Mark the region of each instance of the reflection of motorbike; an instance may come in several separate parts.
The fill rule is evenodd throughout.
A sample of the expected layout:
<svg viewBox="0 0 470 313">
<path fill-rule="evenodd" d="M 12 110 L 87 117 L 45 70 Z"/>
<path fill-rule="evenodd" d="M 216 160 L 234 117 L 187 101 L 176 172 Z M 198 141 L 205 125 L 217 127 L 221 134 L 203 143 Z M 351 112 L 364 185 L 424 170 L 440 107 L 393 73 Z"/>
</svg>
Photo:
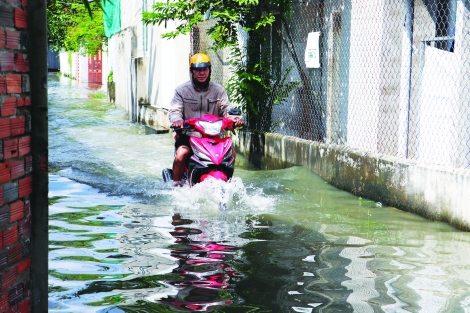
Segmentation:
<svg viewBox="0 0 470 313">
<path fill-rule="evenodd" d="M 172 272 L 178 274 L 177 279 L 165 281 L 179 290 L 176 295 L 163 298 L 158 301 L 179 310 L 193 312 L 207 312 L 211 311 L 216 307 L 228 305 L 232 304 L 235 297 L 232 293 L 230 286 L 233 279 L 239 278 L 240 274 L 234 271 L 226 262 L 230 260 L 236 248 L 232 246 L 219 244 L 215 242 L 197 241 L 192 241 L 189 236 L 200 233 L 200 230 L 194 228 L 180 227 L 184 224 L 190 224 L 191 220 L 182 220 L 178 214 L 173 216 L 173 225 L 178 225 L 171 234 L 177 239 L 176 244 L 172 250 L 171 255 L 178 260 L 178 267 Z"/>
<path fill-rule="evenodd" d="M 224 131 L 229 130 L 234 131 L 234 121 L 229 118 L 224 118 L 208 114 L 198 118 L 193 118 L 184 121 L 184 127 L 180 129 L 175 129 L 176 134 L 175 137 L 186 131 L 196 131 L 200 133 L 202 137 L 190 136 L 190 146 L 193 153 L 188 162 L 183 180 L 186 178 L 190 186 L 203 181 L 209 177 L 225 181 L 228 181 L 232 176 L 234 171 L 235 155 L 232 145 L 232 138 L 224 136 Z M 172 181 L 172 169 L 165 168 L 162 172 L 164 182 L 168 182 Z M 229 115 L 241 115 L 240 109 L 230 109 Z"/>
</svg>

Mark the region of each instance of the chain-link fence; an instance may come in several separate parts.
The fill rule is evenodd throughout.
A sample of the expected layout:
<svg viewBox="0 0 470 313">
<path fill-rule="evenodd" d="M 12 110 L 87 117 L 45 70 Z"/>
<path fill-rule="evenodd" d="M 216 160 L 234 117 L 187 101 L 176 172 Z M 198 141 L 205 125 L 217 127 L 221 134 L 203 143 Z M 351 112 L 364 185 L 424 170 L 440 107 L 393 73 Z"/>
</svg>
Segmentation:
<svg viewBox="0 0 470 313">
<path fill-rule="evenodd" d="M 271 118 L 271 132 L 332 144 L 344 145 L 351 148 L 430 163 L 460 168 L 470 168 L 470 0 L 320 0 L 302 1 L 294 0 L 293 5 L 293 15 L 285 21 L 278 19 L 272 29 L 269 41 L 273 56 L 273 70 L 280 75 L 292 66 L 289 79 L 301 83 L 282 104 L 275 106 Z M 209 22 L 192 33 L 193 52 L 201 50 L 211 53 L 213 64 L 212 79 L 224 84 L 230 74 L 227 64 L 228 51 L 210 52 L 210 41 L 205 33 Z"/>
<path fill-rule="evenodd" d="M 204 52 L 210 56 L 212 65 L 211 80 L 219 83 L 223 85 L 227 84 L 230 73 L 230 67 L 228 63 L 229 53 L 229 49 L 220 50 L 216 52 L 212 49 L 213 45 L 212 41 L 207 34 L 208 29 L 216 23 L 212 20 L 208 20 L 207 22 L 199 24 L 199 26 L 193 28 L 190 37 L 191 42 L 190 55 L 200 52 Z"/>
</svg>

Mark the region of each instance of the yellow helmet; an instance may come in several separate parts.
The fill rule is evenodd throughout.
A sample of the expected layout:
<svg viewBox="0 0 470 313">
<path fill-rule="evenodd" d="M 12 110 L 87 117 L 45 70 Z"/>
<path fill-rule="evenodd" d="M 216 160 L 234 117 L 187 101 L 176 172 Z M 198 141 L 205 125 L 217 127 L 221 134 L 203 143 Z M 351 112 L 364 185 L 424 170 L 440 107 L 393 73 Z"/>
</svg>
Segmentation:
<svg viewBox="0 0 470 313">
<path fill-rule="evenodd" d="M 203 53 L 198 53 L 196 54 L 195 54 L 190 58 L 189 65 L 190 68 L 204 68 L 211 67 L 211 63 L 210 59 L 208 55 Z"/>
</svg>

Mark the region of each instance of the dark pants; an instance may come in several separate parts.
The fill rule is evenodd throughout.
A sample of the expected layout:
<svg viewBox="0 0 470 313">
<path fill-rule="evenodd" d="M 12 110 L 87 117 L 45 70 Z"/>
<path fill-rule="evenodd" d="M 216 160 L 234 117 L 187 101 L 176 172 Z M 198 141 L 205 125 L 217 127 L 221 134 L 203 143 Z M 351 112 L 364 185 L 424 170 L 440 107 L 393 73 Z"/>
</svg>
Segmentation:
<svg viewBox="0 0 470 313">
<path fill-rule="evenodd" d="M 184 135 L 185 134 L 181 134 L 176 138 L 175 145 L 175 152 L 176 154 L 176 150 L 181 146 L 185 146 L 189 148 L 190 152 L 188 159 L 186 161 L 186 166 L 188 166 L 189 160 L 190 158 L 193 154 L 192 150 L 190 147 L 190 141 L 189 143 L 190 136 Z"/>
<path fill-rule="evenodd" d="M 182 134 L 177 136 L 175 143 L 175 149 L 177 149 L 181 146 L 188 146 L 186 147 L 190 148 L 190 144 L 189 141 L 190 137 L 186 135 Z"/>
</svg>

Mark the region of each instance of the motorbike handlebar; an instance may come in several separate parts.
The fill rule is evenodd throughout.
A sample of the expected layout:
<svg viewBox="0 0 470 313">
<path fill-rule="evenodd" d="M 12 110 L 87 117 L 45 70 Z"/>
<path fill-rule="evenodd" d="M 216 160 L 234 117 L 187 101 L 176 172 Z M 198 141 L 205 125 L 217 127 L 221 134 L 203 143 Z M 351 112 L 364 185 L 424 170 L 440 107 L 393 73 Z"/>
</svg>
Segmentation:
<svg viewBox="0 0 470 313">
<path fill-rule="evenodd" d="M 199 120 L 197 119 L 190 119 L 188 120 L 184 120 L 182 124 L 184 125 L 181 127 L 176 127 L 172 125 L 170 127 L 175 133 L 180 134 L 184 131 L 192 130 L 197 129 L 195 126 L 195 120 Z M 230 131 L 235 134 L 235 129 L 238 128 L 243 127 L 243 125 L 235 126 L 236 123 L 237 122 L 228 118 L 222 118 L 225 120 L 229 119 L 232 122 L 230 123 L 225 124 L 225 128 L 222 130 L 226 131 L 224 130 Z"/>
<path fill-rule="evenodd" d="M 190 130 L 194 129 L 194 127 L 190 125 L 186 124 L 184 124 L 183 127 L 178 127 L 170 126 L 171 129 L 173 129 L 173 131 L 180 135 L 184 130 Z"/>
<path fill-rule="evenodd" d="M 194 130 L 194 127 L 189 125 L 185 125 L 185 126 L 177 128 L 173 126 L 170 126 L 171 129 L 178 134 L 180 134 L 185 130 Z M 235 129 L 243 127 L 244 126 L 239 126 L 241 127 L 226 128 L 225 130 L 231 131 L 231 132 L 235 134 Z"/>
</svg>

